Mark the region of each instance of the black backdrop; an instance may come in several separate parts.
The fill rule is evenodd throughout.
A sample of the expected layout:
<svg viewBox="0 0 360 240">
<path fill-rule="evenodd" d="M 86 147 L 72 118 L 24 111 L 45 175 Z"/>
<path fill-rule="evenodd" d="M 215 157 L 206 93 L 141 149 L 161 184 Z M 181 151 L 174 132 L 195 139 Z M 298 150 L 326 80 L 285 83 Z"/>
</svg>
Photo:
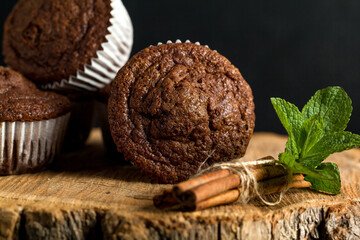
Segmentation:
<svg viewBox="0 0 360 240">
<path fill-rule="evenodd" d="M 128 10 L 133 22 L 135 34 L 133 54 L 149 45 L 176 39 L 198 41 L 215 49 L 228 58 L 233 64 L 239 68 L 245 78 L 252 87 L 256 106 L 256 131 L 272 131 L 285 133 L 272 108 L 269 98 L 273 96 L 279 96 L 302 107 L 316 90 L 327 86 L 336 85 L 342 86 L 352 98 L 354 110 L 348 129 L 356 133 L 360 133 L 358 126 L 360 119 L 360 95 L 358 91 L 360 87 L 360 0 L 354 0 L 304 0 L 300 1 L 290 0 L 261 0 L 255 1 L 225 0 L 221 1 L 213 0 L 184 0 L 180 1 L 164 0 L 122 0 Z M 0 6 L 1 16 L 1 28 L 8 13 L 16 1 L 12 0 L 1 0 Z"/>
</svg>

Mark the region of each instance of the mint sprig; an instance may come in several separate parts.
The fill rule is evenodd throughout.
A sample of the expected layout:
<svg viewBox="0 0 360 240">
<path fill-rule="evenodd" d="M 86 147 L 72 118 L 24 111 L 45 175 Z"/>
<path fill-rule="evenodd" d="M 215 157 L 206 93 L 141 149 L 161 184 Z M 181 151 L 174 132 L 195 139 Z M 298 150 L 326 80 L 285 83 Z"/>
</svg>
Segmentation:
<svg viewBox="0 0 360 240">
<path fill-rule="evenodd" d="M 311 182 L 312 188 L 321 191 L 334 194 L 339 194 L 341 186 L 340 175 L 338 167 L 335 163 L 322 163 L 331 153 L 339 152 L 360 146 L 360 136 L 343 130 L 345 130 L 350 118 L 352 110 L 352 104 L 351 100 L 343 89 L 339 87 L 330 87 L 317 91 L 300 112 L 296 106 L 280 98 L 270 98 L 278 117 L 289 135 L 286 145 L 285 152 L 279 155 L 279 160 L 288 166 L 293 173 L 300 173 L 305 176 L 305 180 Z"/>
</svg>

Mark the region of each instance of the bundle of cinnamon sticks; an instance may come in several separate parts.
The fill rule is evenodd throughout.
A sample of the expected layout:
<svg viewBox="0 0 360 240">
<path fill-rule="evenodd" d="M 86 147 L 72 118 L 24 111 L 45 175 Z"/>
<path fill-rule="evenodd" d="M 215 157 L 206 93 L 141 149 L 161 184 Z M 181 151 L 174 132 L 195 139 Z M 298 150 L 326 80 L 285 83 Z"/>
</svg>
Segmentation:
<svg viewBox="0 0 360 240">
<path fill-rule="evenodd" d="M 174 185 L 171 189 L 165 190 L 162 194 L 155 196 L 153 200 L 155 207 L 165 210 L 171 210 L 194 211 L 200 210 L 219 205 L 232 203 L 238 200 L 242 192 L 240 176 L 229 169 L 220 169 L 191 179 Z M 271 157 L 267 157 L 258 160 L 270 159 L 274 160 L 261 165 L 256 161 L 244 163 L 257 182 L 258 190 L 261 195 L 265 195 L 280 192 L 288 185 L 288 177 L 287 169 L 280 165 Z M 311 183 L 305 181 L 303 175 L 293 175 L 289 188 L 306 188 L 311 187 Z"/>
</svg>

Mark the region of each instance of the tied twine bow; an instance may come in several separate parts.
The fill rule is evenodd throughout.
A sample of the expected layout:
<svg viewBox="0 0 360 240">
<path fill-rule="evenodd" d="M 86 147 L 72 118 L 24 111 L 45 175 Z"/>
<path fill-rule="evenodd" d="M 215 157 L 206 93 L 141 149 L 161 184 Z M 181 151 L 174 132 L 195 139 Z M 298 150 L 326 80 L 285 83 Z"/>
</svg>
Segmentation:
<svg viewBox="0 0 360 240">
<path fill-rule="evenodd" d="M 232 173 L 237 175 L 240 180 L 240 184 L 238 188 L 240 194 L 236 202 L 243 203 L 243 204 L 247 203 L 252 199 L 257 196 L 264 204 L 271 206 L 277 205 L 281 202 L 284 195 L 289 189 L 293 180 L 291 170 L 284 164 L 270 157 L 265 158 L 250 162 L 246 162 L 241 158 L 235 159 L 229 162 L 218 163 L 211 166 L 205 169 L 199 171 L 194 177 L 195 177 L 211 172 L 219 170 L 228 170 Z M 250 169 L 257 168 L 261 168 L 267 166 L 276 166 L 276 165 L 284 168 L 286 174 L 285 177 L 285 183 L 282 182 L 282 188 L 280 192 L 279 197 L 273 202 L 269 201 L 264 198 L 265 195 L 259 185 L 258 181 Z"/>
</svg>

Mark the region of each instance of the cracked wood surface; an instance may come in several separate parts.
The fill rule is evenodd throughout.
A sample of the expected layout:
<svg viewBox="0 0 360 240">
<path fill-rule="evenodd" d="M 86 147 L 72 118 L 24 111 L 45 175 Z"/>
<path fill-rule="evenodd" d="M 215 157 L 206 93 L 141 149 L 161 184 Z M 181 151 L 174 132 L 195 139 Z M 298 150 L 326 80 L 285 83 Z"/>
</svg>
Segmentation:
<svg viewBox="0 0 360 240">
<path fill-rule="evenodd" d="M 327 160 L 335 162 L 339 165 L 342 179 L 341 195 L 332 196 L 305 189 L 294 189 L 287 192 L 281 204 L 272 207 L 266 206 L 255 200 L 246 205 L 235 204 L 217 207 L 195 213 L 163 212 L 155 209 L 152 205 L 152 197 L 170 186 L 152 183 L 135 168 L 123 162 L 120 166 L 117 160 L 107 156 L 101 142 L 100 130 L 96 129 L 92 133 L 87 145 L 79 152 L 62 154 L 52 165 L 50 169 L 39 173 L 0 177 L 0 239 L 97 239 L 101 238 L 112 239 L 270 239 L 360 239 L 360 206 L 359 199 L 360 177 L 360 150 L 355 149 L 333 155 Z M 245 158 L 251 160 L 269 155 L 275 156 L 284 149 L 286 137 L 268 133 L 256 133 L 252 139 Z M 278 195 L 271 195 L 270 200 L 275 199 Z"/>
</svg>

